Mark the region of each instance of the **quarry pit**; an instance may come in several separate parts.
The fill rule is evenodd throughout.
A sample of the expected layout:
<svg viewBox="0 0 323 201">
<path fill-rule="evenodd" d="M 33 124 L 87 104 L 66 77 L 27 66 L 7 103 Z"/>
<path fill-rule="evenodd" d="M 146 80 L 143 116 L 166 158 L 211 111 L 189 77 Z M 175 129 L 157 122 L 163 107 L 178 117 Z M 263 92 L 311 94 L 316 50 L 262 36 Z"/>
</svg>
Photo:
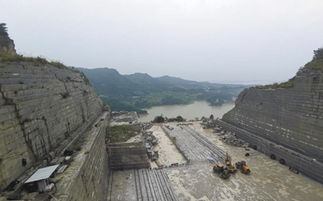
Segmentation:
<svg viewBox="0 0 323 201">
<path fill-rule="evenodd" d="M 126 201 L 170 200 L 187 201 L 248 200 L 323 200 L 322 184 L 300 174 L 290 171 L 288 167 L 255 150 L 229 145 L 220 140 L 220 134 L 211 129 L 204 129 L 198 120 L 193 122 L 185 123 L 186 125 L 174 123 L 160 124 L 155 124 L 149 129 L 156 137 L 159 144 L 153 148 L 159 153 L 158 159 L 150 164 L 150 168 L 125 170 L 115 170 L 110 172 L 108 186 L 108 201 Z M 227 151 L 232 157 L 233 163 L 239 160 L 245 160 L 251 168 L 252 173 L 249 175 L 245 175 L 239 172 L 233 175 L 227 180 L 222 179 L 212 171 L 213 164 L 222 161 Z M 249 156 L 244 155 L 249 152 Z"/>
<path fill-rule="evenodd" d="M 209 127 L 202 121 L 191 121 L 156 124 L 146 123 L 139 123 L 136 112 L 112 112 L 109 106 L 104 104 L 84 74 L 76 69 L 38 57 L 25 57 L 16 53 L 14 44 L 6 32 L 1 31 L 0 37 L 0 201 L 10 200 L 47 201 L 172 201 L 263 200 L 268 201 L 302 200 L 323 201 L 323 149 L 322 145 L 323 115 L 323 48 L 316 50 L 312 61 L 299 70 L 295 77 L 284 83 L 254 87 L 244 90 L 236 100 L 235 108 L 216 120 L 210 116 L 208 120 L 213 126 Z M 213 165 L 224 162 L 228 152 L 232 158 L 233 164 L 238 161 L 246 161 L 251 169 L 251 174 L 245 175 L 238 171 L 225 181 L 213 172 Z M 233 133 L 238 139 L 226 139 L 225 133 Z M 251 143 L 247 146 L 240 146 L 241 140 Z M 233 146 L 228 142 L 237 140 L 239 146 Z"/>
</svg>

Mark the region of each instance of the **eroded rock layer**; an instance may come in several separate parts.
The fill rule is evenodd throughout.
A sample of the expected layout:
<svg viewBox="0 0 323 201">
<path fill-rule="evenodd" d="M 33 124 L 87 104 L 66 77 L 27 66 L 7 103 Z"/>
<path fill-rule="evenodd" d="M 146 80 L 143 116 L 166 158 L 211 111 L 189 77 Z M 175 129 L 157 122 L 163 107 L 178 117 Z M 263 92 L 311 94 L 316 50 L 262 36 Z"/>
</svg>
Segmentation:
<svg viewBox="0 0 323 201">
<path fill-rule="evenodd" d="M 0 62 L 0 190 L 4 188 L 15 178 L 19 176 L 30 167 L 38 163 L 50 160 L 77 135 L 81 134 L 102 112 L 102 103 L 83 74 L 78 71 L 59 65 L 30 60 L 31 61 L 4 61 Z"/>
<path fill-rule="evenodd" d="M 233 126 L 237 135 L 257 146 L 262 151 L 269 155 L 280 156 L 287 165 L 291 166 L 316 179 L 323 182 L 323 176 L 316 175 L 323 175 L 323 77 L 323 66 L 320 60 L 314 57 L 313 61 L 300 70 L 294 78 L 285 83 L 261 87 L 253 87 L 245 90 L 241 93 L 236 101 L 235 108 L 224 115 L 222 120 L 230 125 L 225 127 Z"/>
</svg>

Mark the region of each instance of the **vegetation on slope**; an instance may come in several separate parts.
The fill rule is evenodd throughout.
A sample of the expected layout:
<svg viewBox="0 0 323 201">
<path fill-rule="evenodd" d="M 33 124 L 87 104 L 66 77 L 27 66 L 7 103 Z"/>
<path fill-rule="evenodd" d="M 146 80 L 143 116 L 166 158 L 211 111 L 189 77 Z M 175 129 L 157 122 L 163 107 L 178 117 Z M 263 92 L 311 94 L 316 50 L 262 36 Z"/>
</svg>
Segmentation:
<svg viewBox="0 0 323 201">
<path fill-rule="evenodd" d="M 289 80 L 288 81 L 279 83 L 275 83 L 267 85 L 256 86 L 258 87 L 256 88 L 263 89 L 271 89 L 286 88 L 290 88 L 294 86 L 293 82 L 294 78 L 293 78 Z"/>
<path fill-rule="evenodd" d="M 10 54 L 10 53 L 8 54 L 0 55 L 0 62 L 32 62 L 40 64 L 50 64 L 56 67 L 61 68 L 68 68 L 63 64 L 59 62 L 55 61 L 48 61 L 44 58 L 40 57 L 27 57 L 22 55 L 16 54 Z"/>
<path fill-rule="evenodd" d="M 320 49 L 314 50 L 314 55 L 312 61 L 308 63 L 303 67 L 308 68 L 310 68 L 319 70 L 323 70 L 323 48 L 318 48 Z"/>
<path fill-rule="evenodd" d="M 121 75 L 114 69 L 105 68 L 93 69 L 86 69 L 80 68 L 79 70 L 83 71 L 89 79 L 94 87 L 105 103 L 109 104 L 113 110 L 137 111 L 139 113 L 144 113 L 143 107 L 144 108 L 161 105 L 186 104 L 190 103 L 196 100 L 204 100 L 213 105 L 220 105 L 224 103 L 232 101 L 246 86 L 240 85 L 212 84 L 214 83 L 189 81 L 174 77 L 166 76 L 155 78 L 143 73 L 137 73 L 129 75 Z"/>
<path fill-rule="evenodd" d="M 50 65 L 61 69 L 65 69 L 76 72 L 81 74 L 85 82 L 85 83 L 90 84 L 90 82 L 84 74 L 84 73 L 72 67 L 68 67 L 61 63 L 62 62 L 54 61 L 48 61 L 47 59 L 40 57 L 27 57 L 19 54 L 7 53 L 5 54 L 0 54 L 0 62 L 31 62 L 35 64 L 36 65 Z"/>
<path fill-rule="evenodd" d="M 7 27 L 5 23 L 0 23 L 0 35 L 8 36 L 7 29 Z"/>
<path fill-rule="evenodd" d="M 0 55 L 5 54 L 15 54 L 16 52 L 13 40 L 11 40 L 7 32 L 7 28 L 5 23 L 0 23 Z"/>
<path fill-rule="evenodd" d="M 165 117 L 161 115 L 160 116 L 156 116 L 152 122 L 154 123 L 158 123 L 171 122 L 183 122 L 187 120 L 185 119 L 181 116 L 180 115 L 174 118 L 175 117 L 171 118 Z"/>
<path fill-rule="evenodd" d="M 323 59 L 318 59 L 320 60 L 314 60 L 306 64 L 305 67 L 319 70 L 323 70 Z"/>
<path fill-rule="evenodd" d="M 304 69 L 308 69 L 323 70 L 323 48 L 318 48 L 320 49 L 314 50 L 314 55 L 312 61 L 311 61 L 304 65 Z M 270 85 L 257 86 L 257 88 L 262 89 L 270 89 L 285 88 L 289 88 L 293 87 L 293 82 L 294 78 L 291 79 L 285 82 L 280 83 L 268 84 Z"/>
<path fill-rule="evenodd" d="M 133 96 L 121 95 L 112 96 L 114 95 L 106 96 L 101 96 L 104 102 L 111 106 L 113 110 L 118 111 L 124 110 L 127 111 L 135 111 L 140 114 L 147 112 L 141 108 L 146 108 L 154 106 L 163 105 L 184 104 L 188 104 L 192 102 L 197 99 L 196 95 L 185 92 L 177 91 L 165 91 L 163 92 L 154 92 L 140 96 Z"/>
<path fill-rule="evenodd" d="M 110 143 L 114 143 L 125 142 L 131 138 L 139 134 L 140 128 L 138 128 L 134 125 L 121 125 L 119 126 L 113 126 L 109 128 L 107 137 L 107 141 Z"/>
</svg>

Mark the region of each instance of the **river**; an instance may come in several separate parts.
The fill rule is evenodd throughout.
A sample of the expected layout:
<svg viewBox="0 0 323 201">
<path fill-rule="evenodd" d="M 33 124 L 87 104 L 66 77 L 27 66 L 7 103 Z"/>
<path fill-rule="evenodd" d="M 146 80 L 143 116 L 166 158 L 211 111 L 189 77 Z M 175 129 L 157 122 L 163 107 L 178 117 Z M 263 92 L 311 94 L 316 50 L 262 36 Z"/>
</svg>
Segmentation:
<svg viewBox="0 0 323 201">
<path fill-rule="evenodd" d="M 168 117 L 174 117 L 179 116 L 179 115 L 188 120 L 192 120 L 196 118 L 200 118 L 203 116 L 208 117 L 212 114 L 213 114 L 215 118 L 221 118 L 223 114 L 224 114 L 234 107 L 234 103 L 227 103 L 220 106 L 211 106 L 205 101 L 196 101 L 192 103 L 185 105 L 172 105 L 156 106 L 149 108 L 144 109 L 149 113 L 145 115 L 140 115 L 139 121 L 143 122 L 147 122 L 153 120 L 156 116 L 161 115 Z"/>
</svg>

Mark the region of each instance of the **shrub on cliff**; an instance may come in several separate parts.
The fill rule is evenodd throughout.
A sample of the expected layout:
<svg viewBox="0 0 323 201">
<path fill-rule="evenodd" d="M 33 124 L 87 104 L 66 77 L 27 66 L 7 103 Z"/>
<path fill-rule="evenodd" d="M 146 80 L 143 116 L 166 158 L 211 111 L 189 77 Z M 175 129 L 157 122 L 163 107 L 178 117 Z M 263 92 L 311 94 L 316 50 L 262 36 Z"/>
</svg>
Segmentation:
<svg viewBox="0 0 323 201">
<path fill-rule="evenodd" d="M 177 116 L 176 119 L 176 121 L 181 122 L 185 121 L 185 119 L 181 116 Z"/>
<path fill-rule="evenodd" d="M 319 48 L 316 50 L 314 50 L 314 55 L 313 60 L 323 59 L 323 48 Z"/>
<path fill-rule="evenodd" d="M 320 49 L 314 50 L 314 55 L 312 61 L 308 63 L 303 67 L 307 68 L 311 68 L 314 69 L 323 70 L 323 48 L 318 48 Z"/>
<path fill-rule="evenodd" d="M 0 23 L 0 35 L 3 35 L 8 36 L 6 24 L 4 23 Z"/>
</svg>

